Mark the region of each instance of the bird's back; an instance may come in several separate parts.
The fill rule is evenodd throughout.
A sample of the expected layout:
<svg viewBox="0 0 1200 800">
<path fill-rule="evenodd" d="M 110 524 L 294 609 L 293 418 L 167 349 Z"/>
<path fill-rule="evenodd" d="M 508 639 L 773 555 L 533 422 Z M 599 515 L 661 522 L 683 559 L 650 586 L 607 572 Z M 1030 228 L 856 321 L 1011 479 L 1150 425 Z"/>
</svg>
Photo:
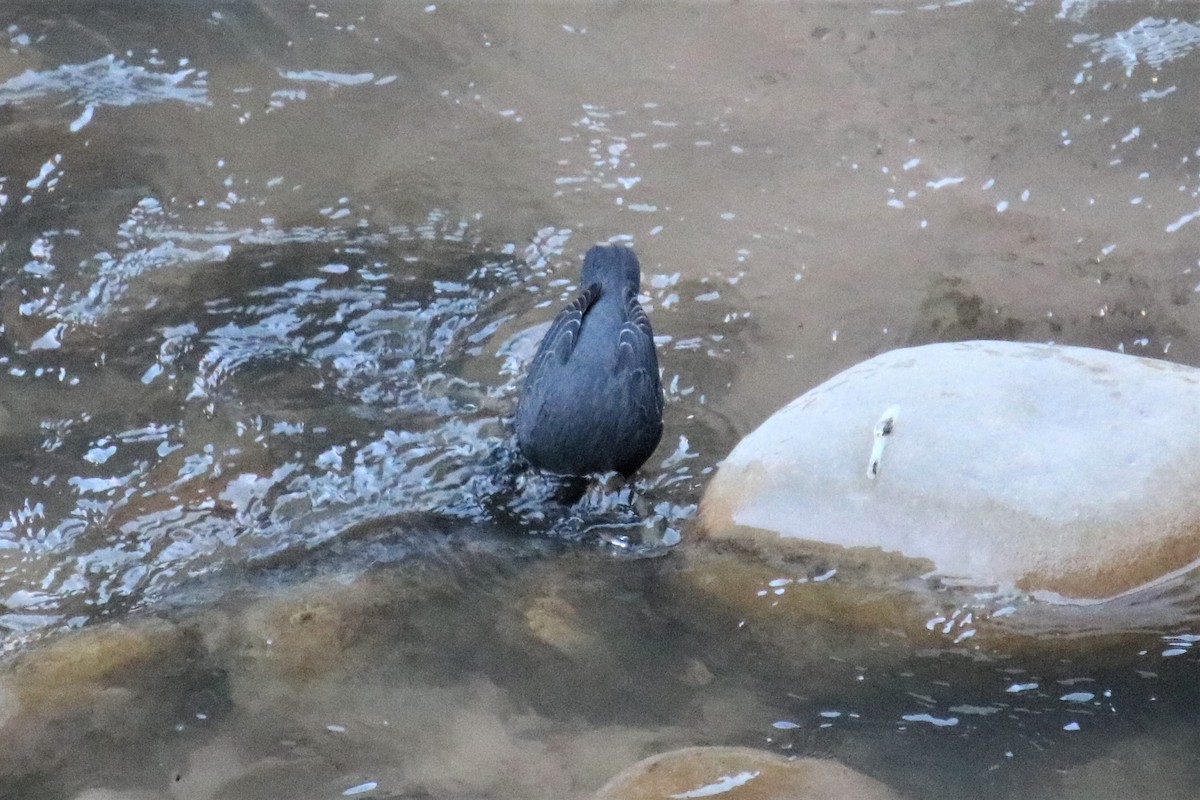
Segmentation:
<svg viewBox="0 0 1200 800">
<path fill-rule="evenodd" d="M 599 264 L 604 281 L 586 286 L 579 298 L 559 313 L 534 358 L 523 389 L 516 420 L 518 444 L 533 465 L 557 474 L 576 475 L 615 471 L 627 476 L 637 470 L 657 446 L 662 430 L 662 395 L 651 327 L 636 298 L 636 258 L 633 286 L 625 275 L 612 281 L 603 260 Z M 604 258 L 623 269 L 633 254 L 621 247 L 593 248 L 585 265 Z"/>
</svg>

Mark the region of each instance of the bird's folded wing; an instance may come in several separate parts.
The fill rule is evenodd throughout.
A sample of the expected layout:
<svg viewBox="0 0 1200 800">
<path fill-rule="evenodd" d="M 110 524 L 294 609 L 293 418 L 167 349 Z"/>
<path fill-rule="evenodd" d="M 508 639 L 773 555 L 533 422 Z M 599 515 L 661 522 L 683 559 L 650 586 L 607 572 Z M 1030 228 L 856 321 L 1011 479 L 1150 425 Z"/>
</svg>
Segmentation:
<svg viewBox="0 0 1200 800">
<path fill-rule="evenodd" d="M 530 368 L 530 374 L 537 374 L 544 361 L 553 359 L 565 365 L 576 345 L 584 317 L 599 298 L 601 294 L 601 286 L 597 283 L 586 287 L 582 293 L 556 316 L 542 341 Z"/>
<path fill-rule="evenodd" d="M 616 371 L 636 370 L 657 363 L 651 326 L 647 316 L 637 299 L 636 293 L 631 289 L 626 289 L 626 320 L 619 330 L 618 339 L 618 356 L 616 364 Z"/>
<path fill-rule="evenodd" d="M 628 372 L 629 378 L 625 384 L 629 390 L 631 401 L 637 406 L 637 398 L 651 396 L 652 407 L 630 409 L 648 420 L 661 418 L 663 400 L 661 391 L 658 387 L 657 361 L 651 325 L 633 290 L 626 289 L 627 320 L 620 329 L 618 343 L 617 374 Z"/>
<path fill-rule="evenodd" d="M 640 303 L 636 292 L 630 288 L 626 288 L 624 301 L 626 306 L 628 324 L 634 325 L 643 332 L 652 345 L 653 333 L 649 319 Z"/>
</svg>

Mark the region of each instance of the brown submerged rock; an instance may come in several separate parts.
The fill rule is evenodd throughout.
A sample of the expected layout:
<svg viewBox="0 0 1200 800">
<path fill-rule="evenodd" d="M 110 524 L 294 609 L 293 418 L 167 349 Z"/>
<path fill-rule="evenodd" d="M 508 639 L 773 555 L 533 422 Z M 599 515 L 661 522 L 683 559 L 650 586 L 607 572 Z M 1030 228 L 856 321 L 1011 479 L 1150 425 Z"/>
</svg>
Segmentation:
<svg viewBox="0 0 1200 800">
<path fill-rule="evenodd" d="M 116 691 L 138 691 L 146 689 L 149 676 L 161 681 L 160 674 L 185 663 L 198 652 L 198 640 L 188 630 L 155 620 L 147 620 L 135 624 L 106 626 L 64 635 L 45 645 L 27 651 L 17 658 L 4 678 L 7 698 L 25 712 L 48 717 L 92 709 L 98 698 Z"/>
<path fill-rule="evenodd" d="M 789 759 L 772 753 L 747 748 L 725 747 L 694 747 L 661 754 L 637 763 L 614 778 L 594 795 L 594 800 L 660 800 L 664 798 L 684 798 L 719 797 L 723 800 L 816 800 L 897 800 L 897 796 L 886 786 L 835 761 L 810 758 Z"/>
</svg>

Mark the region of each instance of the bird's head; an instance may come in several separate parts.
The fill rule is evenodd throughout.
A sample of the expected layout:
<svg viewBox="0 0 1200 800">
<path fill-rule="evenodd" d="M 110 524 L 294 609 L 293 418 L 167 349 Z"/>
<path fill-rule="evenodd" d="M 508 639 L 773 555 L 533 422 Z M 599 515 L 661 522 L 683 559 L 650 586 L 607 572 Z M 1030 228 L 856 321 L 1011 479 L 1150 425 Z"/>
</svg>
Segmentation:
<svg viewBox="0 0 1200 800">
<path fill-rule="evenodd" d="M 581 283 L 584 287 L 598 282 L 604 290 L 620 290 L 627 286 L 631 286 L 635 293 L 640 290 L 640 265 L 634 251 L 619 245 L 598 245 L 588 249 L 582 269 Z"/>
</svg>

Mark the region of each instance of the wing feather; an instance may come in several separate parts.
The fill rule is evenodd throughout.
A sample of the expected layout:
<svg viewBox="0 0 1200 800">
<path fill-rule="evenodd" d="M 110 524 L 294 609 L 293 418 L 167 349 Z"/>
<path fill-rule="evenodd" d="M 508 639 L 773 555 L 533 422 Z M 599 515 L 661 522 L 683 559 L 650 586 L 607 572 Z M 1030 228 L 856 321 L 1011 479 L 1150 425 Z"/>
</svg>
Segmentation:
<svg viewBox="0 0 1200 800">
<path fill-rule="evenodd" d="M 554 366 L 562 366 L 567 363 L 576 345 L 584 318 L 601 296 L 601 285 L 594 283 L 585 288 L 578 297 L 556 315 L 533 358 L 528 371 L 523 394 L 530 398 L 541 396 L 537 389 L 546 380 L 547 372 Z"/>
<path fill-rule="evenodd" d="M 563 365 L 567 362 L 578 340 L 584 317 L 598 300 L 601 294 L 601 285 L 597 283 L 590 285 L 573 301 L 556 315 L 531 364 L 530 375 L 536 374 L 539 370 L 539 365 L 548 359 L 553 358 Z"/>
<path fill-rule="evenodd" d="M 632 288 L 627 288 L 625 301 L 628 318 L 619 331 L 616 373 L 625 373 L 627 377 L 618 381 L 627 391 L 625 407 L 629 416 L 632 431 L 653 432 L 653 443 L 657 443 L 661 426 L 663 399 L 652 330 L 648 317 L 638 301 L 636 293 Z"/>
</svg>

